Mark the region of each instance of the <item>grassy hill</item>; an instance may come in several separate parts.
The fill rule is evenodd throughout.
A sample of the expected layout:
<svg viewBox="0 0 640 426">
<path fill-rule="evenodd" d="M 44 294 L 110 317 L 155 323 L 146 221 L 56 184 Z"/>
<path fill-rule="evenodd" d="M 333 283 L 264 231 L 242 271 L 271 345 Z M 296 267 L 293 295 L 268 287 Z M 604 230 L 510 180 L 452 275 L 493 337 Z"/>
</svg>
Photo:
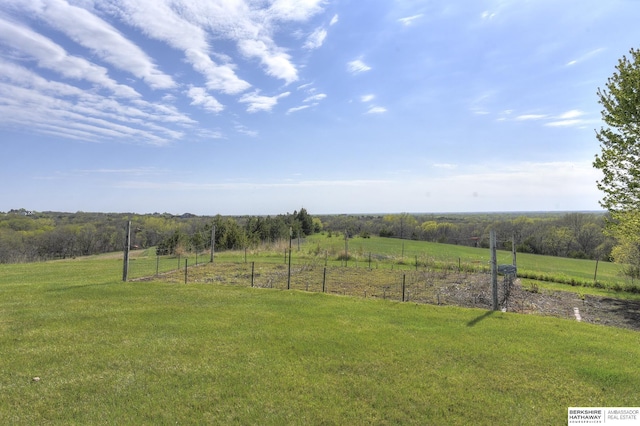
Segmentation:
<svg viewBox="0 0 640 426">
<path fill-rule="evenodd" d="M 637 406 L 640 392 L 640 372 L 632 361 L 640 356 L 640 333 L 558 319 L 486 311 L 334 296 L 324 294 L 197 284 L 179 285 L 160 281 L 120 283 L 121 262 L 118 258 L 98 257 L 34 264 L 0 265 L 0 422 L 4 424 L 167 424 L 171 423 L 262 424 L 565 424 L 568 406 Z"/>
</svg>

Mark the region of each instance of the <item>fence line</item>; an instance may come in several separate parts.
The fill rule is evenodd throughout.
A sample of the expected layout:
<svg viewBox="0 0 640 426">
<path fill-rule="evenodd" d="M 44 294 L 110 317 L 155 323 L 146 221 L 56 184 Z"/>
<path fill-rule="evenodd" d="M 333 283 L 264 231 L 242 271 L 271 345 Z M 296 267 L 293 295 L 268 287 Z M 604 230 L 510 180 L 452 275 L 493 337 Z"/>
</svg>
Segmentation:
<svg viewBox="0 0 640 426">
<path fill-rule="evenodd" d="M 288 289 L 369 298 L 441 305 L 473 306 L 491 308 L 491 283 L 490 274 L 485 271 L 474 272 L 458 266 L 441 269 L 420 265 L 397 265 L 393 268 L 380 268 L 357 266 L 325 265 L 324 258 L 300 259 L 289 267 L 281 258 L 276 262 L 274 258 L 246 261 L 217 261 L 211 264 L 207 258 L 195 264 L 195 255 L 187 259 L 182 258 L 182 266 L 178 270 L 175 266 L 179 263 L 176 259 L 157 259 L 158 271 L 164 281 L 176 283 L 237 285 L 247 287 L 278 289 Z M 141 271 L 149 271 L 149 260 L 139 259 L 133 262 L 138 279 L 149 279 L 156 275 L 155 270 L 143 277 Z M 505 308 L 511 283 L 505 279 L 504 284 L 499 289 L 500 306 Z M 169 272 L 161 270 L 160 265 L 170 266 L 175 265 Z"/>
</svg>

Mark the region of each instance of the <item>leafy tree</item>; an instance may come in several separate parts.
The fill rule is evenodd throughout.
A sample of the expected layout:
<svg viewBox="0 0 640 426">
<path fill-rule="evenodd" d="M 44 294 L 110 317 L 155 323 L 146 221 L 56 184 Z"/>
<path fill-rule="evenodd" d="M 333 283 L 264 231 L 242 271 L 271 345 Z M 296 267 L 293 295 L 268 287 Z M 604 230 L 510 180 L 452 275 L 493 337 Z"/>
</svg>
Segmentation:
<svg viewBox="0 0 640 426">
<path fill-rule="evenodd" d="M 301 208 L 299 212 L 294 214 L 294 219 L 299 222 L 303 235 L 307 236 L 313 234 L 314 230 L 313 220 L 312 216 L 308 214 L 307 210 L 305 208 Z"/>
<path fill-rule="evenodd" d="M 610 212 L 612 220 L 609 224 L 609 230 L 621 242 L 613 257 L 626 262 L 637 258 L 640 267 L 640 259 L 631 253 L 624 254 L 625 248 L 630 251 L 633 245 L 627 242 L 629 235 L 636 239 L 640 232 L 640 50 L 630 49 L 629 57 L 624 56 L 620 59 L 613 74 L 608 80 L 604 90 L 598 89 L 599 103 L 603 106 L 602 119 L 607 125 L 595 133 L 601 145 L 601 154 L 596 156 L 593 166 L 603 172 L 603 179 L 597 182 L 598 188 L 605 193 L 600 205 Z"/>
</svg>

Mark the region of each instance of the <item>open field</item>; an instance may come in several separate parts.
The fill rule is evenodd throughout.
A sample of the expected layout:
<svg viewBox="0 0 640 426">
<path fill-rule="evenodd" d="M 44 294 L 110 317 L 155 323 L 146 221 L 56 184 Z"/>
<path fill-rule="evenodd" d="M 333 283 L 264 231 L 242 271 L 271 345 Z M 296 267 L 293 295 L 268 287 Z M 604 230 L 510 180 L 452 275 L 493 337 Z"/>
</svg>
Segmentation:
<svg viewBox="0 0 640 426">
<path fill-rule="evenodd" d="M 444 264 L 455 265 L 459 262 L 466 265 L 488 268 L 490 258 L 489 249 L 427 242 L 376 237 L 356 238 L 348 240 L 349 255 L 366 263 L 370 252 L 376 255 L 376 261 L 389 260 L 400 261 L 409 265 L 415 263 L 416 257 L 419 263 Z M 525 253 L 517 253 L 518 274 L 536 276 L 544 281 L 557 282 L 572 281 L 592 285 L 596 274 L 596 261 L 537 255 Z M 325 251 L 334 254 L 344 253 L 345 249 L 344 239 L 340 236 L 328 237 L 324 235 L 315 235 L 308 238 L 306 244 L 313 250 L 321 253 Z M 622 276 L 622 265 L 606 262 L 598 262 L 597 281 L 604 286 L 625 285 L 628 280 Z M 512 264 L 512 255 L 510 251 L 498 250 L 498 264 Z"/>
<path fill-rule="evenodd" d="M 489 249 L 426 242 L 377 237 L 348 239 L 348 261 L 344 262 L 345 242 L 341 235 L 330 237 L 318 234 L 309 237 L 299 243 L 294 239 L 292 246 L 293 253 L 292 260 L 295 265 L 308 263 L 377 269 L 414 270 L 417 261 L 420 269 L 460 269 L 466 271 L 489 271 Z M 576 259 L 517 253 L 518 275 L 542 288 L 561 289 L 589 294 L 638 299 L 636 293 L 640 292 L 640 285 L 623 276 L 621 265 L 609 262 L 597 262 L 592 260 Z M 282 243 L 249 250 L 217 252 L 214 257 L 221 262 L 231 262 L 286 263 L 288 244 Z M 132 252 L 131 277 L 136 278 L 155 274 L 156 270 L 162 272 L 184 267 L 184 258 L 177 259 L 171 256 L 163 256 L 156 260 L 153 250 Z M 498 264 L 512 264 L 511 252 L 498 250 Z M 202 252 L 197 259 L 200 263 L 209 262 L 210 253 Z M 196 259 L 194 254 L 190 254 L 188 265 L 195 265 Z M 597 271 L 597 285 L 595 280 Z"/>
<path fill-rule="evenodd" d="M 0 424 L 158 424 L 179 423 L 262 424 L 564 424 L 568 406 L 637 406 L 640 392 L 640 372 L 633 361 L 640 356 L 640 333 L 552 318 L 371 299 L 353 298 L 294 290 L 256 289 L 218 284 L 180 284 L 157 281 L 121 283 L 121 259 L 96 257 L 25 265 L 0 265 L 0 392 Z"/>
</svg>

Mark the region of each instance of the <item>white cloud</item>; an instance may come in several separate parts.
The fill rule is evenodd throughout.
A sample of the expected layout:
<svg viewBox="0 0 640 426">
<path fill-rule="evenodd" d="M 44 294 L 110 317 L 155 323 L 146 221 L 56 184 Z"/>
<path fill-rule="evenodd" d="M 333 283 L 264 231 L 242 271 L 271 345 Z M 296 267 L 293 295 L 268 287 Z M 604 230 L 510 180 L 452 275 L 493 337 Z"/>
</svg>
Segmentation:
<svg viewBox="0 0 640 426">
<path fill-rule="evenodd" d="M 285 92 L 278 95 L 269 97 L 260 95 L 258 91 L 257 91 L 243 95 L 238 102 L 249 104 L 247 108 L 247 112 L 254 113 L 252 112 L 266 111 L 270 111 L 276 106 L 279 99 L 289 96 L 291 92 Z"/>
<path fill-rule="evenodd" d="M 119 31 L 99 17 L 80 7 L 74 6 L 60 0 L 43 0 L 39 2 L 19 2 L 20 6 L 27 8 L 30 14 L 33 14 L 52 27 L 64 33 L 77 43 L 89 49 L 100 58 L 114 66 L 130 73 L 143 80 L 151 87 L 155 89 L 163 89 L 172 88 L 177 85 L 170 76 L 161 72 L 149 57 L 137 46 L 122 35 Z"/>
<path fill-rule="evenodd" d="M 303 105 L 301 106 L 289 108 L 287 111 L 287 114 L 290 114 L 299 111 L 309 108 L 315 105 Z"/>
<path fill-rule="evenodd" d="M 91 141 L 106 139 L 120 139 L 162 145 L 181 138 L 183 133 L 167 126 L 174 124 L 189 126 L 195 124 L 193 120 L 178 111 L 171 105 L 156 104 L 138 99 L 116 99 L 60 82 L 47 80 L 25 68 L 0 59 L 3 80 L 0 84 L 0 124 L 19 125 L 36 132 Z"/>
<path fill-rule="evenodd" d="M 494 18 L 496 15 L 497 14 L 492 12 L 486 11 L 485 11 L 481 14 L 481 18 L 485 20 L 489 20 Z"/>
<path fill-rule="evenodd" d="M 270 46 L 263 40 L 243 40 L 238 43 L 238 46 L 243 55 L 249 58 L 258 58 L 264 66 L 268 75 L 284 80 L 288 84 L 298 80 L 297 70 L 290 61 L 290 56 L 282 49 L 274 45 Z"/>
<path fill-rule="evenodd" d="M 584 120 L 573 119 L 575 120 L 561 120 L 549 122 L 545 124 L 545 126 L 552 127 L 571 127 L 580 125 L 584 124 Z"/>
<path fill-rule="evenodd" d="M 567 62 L 566 66 L 572 66 L 585 61 L 597 55 L 605 50 L 604 48 L 598 48 L 584 54 L 581 56 L 568 62 Z"/>
<path fill-rule="evenodd" d="M 320 94 L 318 94 L 307 97 L 303 102 L 313 102 L 320 101 L 326 98 L 327 96 L 326 94 L 322 93 Z"/>
<path fill-rule="evenodd" d="M 372 101 L 375 97 L 376 96 L 372 94 L 369 94 L 361 96 L 360 100 L 364 103 Z"/>
<path fill-rule="evenodd" d="M 13 49 L 18 49 L 23 55 L 27 55 L 36 60 L 39 67 L 54 71 L 66 78 L 86 81 L 100 86 L 111 91 L 118 96 L 129 98 L 140 97 L 140 94 L 130 87 L 119 83 L 110 78 L 106 69 L 79 57 L 70 55 L 60 46 L 51 40 L 37 33 L 26 27 L 4 20 L 0 18 L 0 43 L 4 44 Z"/>
<path fill-rule="evenodd" d="M 321 11 L 324 0 L 273 0 L 272 3 L 267 12 L 274 20 L 291 21 L 304 21 L 308 19 L 312 16 Z"/>
<path fill-rule="evenodd" d="M 545 126 L 552 127 L 573 127 L 585 125 L 589 121 L 579 118 L 586 114 L 579 110 L 570 110 L 566 112 L 556 117 L 555 117 L 554 121 L 551 121 L 545 124 Z"/>
<path fill-rule="evenodd" d="M 339 20 L 339 18 L 337 14 L 335 14 L 332 18 L 329 24 L 331 26 L 335 25 Z"/>
<path fill-rule="evenodd" d="M 410 26 L 414 24 L 416 20 L 420 19 L 423 15 L 424 14 L 418 14 L 416 15 L 415 15 L 398 19 L 398 22 L 405 26 Z"/>
<path fill-rule="evenodd" d="M 367 114 L 378 114 L 387 112 L 387 109 L 383 107 L 376 106 L 372 106 L 367 112 Z"/>
<path fill-rule="evenodd" d="M 321 47 L 327 35 L 327 31 L 323 28 L 317 28 L 314 32 L 310 34 L 307 40 L 303 46 L 306 49 L 312 50 Z"/>
<path fill-rule="evenodd" d="M 207 94 L 206 89 L 199 87 L 191 87 L 187 93 L 192 100 L 191 105 L 198 105 L 211 112 L 217 113 L 222 111 L 224 107 L 218 100 L 211 96 Z"/>
<path fill-rule="evenodd" d="M 557 117 L 561 120 L 574 119 L 583 115 L 585 113 L 579 110 L 570 110 Z"/>
<path fill-rule="evenodd" d="M 357 74 L 371 70 L 372 68 L 359 59 L 358 59 L 348 62 L 347 66 L 347 70 L 351 73 L 353 74 Z"/>
<path fill-rule="evenodd" d="M 208 36 L 203 28 L 185 19 L 173 10 L 168 2 L 160 0 L 152 2 L 129 0 L 121 0 L 113 4 L 102 0 L 96 0 L 99 5 L 112 12 L 116 13 L 126 22 L 138 28 L 149 37 L 165 42 L 175 49 L 181 50 L 190 64 L 207 79 L 206 86 L 209 90 L 217 90 L 229 94 L 237 94 L 246 90 L 252 85 L 236 76 L 233 65 L 224 64 L 220 66 L 214 62 L 209 55 L 210 48 L 207 40 Z M 185 2 L 180 5 L 187 9 L 194 4 Z"/>
<path fill-rule="evenodd" d="M 514 120 L 521 121 L 540 120 L 545 118 L 548 116 L 541 114 L 523 114 L 525 115 L 520 115 L 514 118 L 516 119 Z"/>
<path fill-rule="evenodd" d="M 259 133 L 257 131 L 248 129 L 247 127 L 241 124 L 235 124 L 234 129 L 239 133 L 252 137 L 257 137 Z"/>
</svg>

